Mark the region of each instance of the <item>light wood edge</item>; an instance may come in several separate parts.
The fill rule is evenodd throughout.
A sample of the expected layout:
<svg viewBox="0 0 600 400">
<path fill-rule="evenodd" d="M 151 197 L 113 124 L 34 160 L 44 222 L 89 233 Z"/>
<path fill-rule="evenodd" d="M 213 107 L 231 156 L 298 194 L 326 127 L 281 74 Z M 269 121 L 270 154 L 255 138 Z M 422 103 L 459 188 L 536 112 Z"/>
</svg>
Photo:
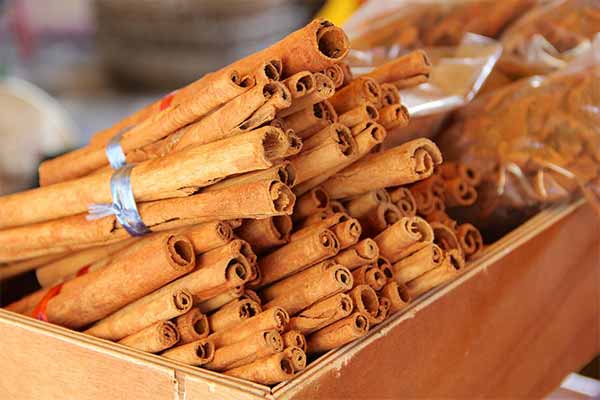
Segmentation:
<svg viewBox="0 0 600 400">
<path fill-rule="evenodd" d="M 560 205 L 544 210 L 493 244 L 487 247 L 483 255 L 468 266 L 467 271 L 448 284 L 443 285 L 420 297 L 412 304 L 372 330 L 364 337 L 354 341 L 342 347 L 328 352 L 313 362 L 303 371 L 290 380 L 273 387 L 270 397 L 276 399 L 292 398 L 294 394 L 319 377 L 333 369 L 340 369 L 356 354 L 365 348 L 371 343 L 386 335 L 389 331 L 395 328 L 404 321 L 415 317 L 419 312 L 432 304 L 448 293 L 477 275 L 486 271 L 488 267 L 531 239 L 573 212 L 585 203 L 584 199 L 579 199 L 570 204 Z"/>
<path fill-rule="evenodd" d="M 271 392 L 269 387 L 244 380 L 225 376 L 221 374 L 207 370 L 190 366 L 179 362 L 131 348 L 123 345 L 90 336 L 55 325 L 42 322 L 29 317 L 14 313 L 0 308 L 0 320 L 14 326 L 48 336 L 92 350 L 101 352 L 122 360 L 136 364 L 142 364 L 148 367 L 159 367 L 171 369 L 173 373 L 173 379 L 175 392 L 185 390 L 185 378 L 189 376 L 206 383 L 208 387 L 224 386 L 240 394 L 240 398 L 262 399 Z"/>
</svg>

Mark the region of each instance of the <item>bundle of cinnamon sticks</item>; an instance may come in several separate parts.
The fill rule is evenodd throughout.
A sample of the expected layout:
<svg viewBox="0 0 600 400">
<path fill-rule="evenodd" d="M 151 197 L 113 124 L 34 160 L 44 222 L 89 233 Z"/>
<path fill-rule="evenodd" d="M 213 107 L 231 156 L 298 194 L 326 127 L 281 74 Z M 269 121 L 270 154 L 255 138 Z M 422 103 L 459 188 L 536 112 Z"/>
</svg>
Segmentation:
<svg viewBox="0 0 600 400">
<path fill-rule="evenodd" d="M 326 21 L 317 20 L 267 49 L 206 76 L 94 136 L 90 145 L 41 165 L 42 188 L 1 198 L 0 260 L 9 263 L 0 270 L 11 270 L 5 276 L 33 269 L 42 288 L 9 305 L 6 309 L 181 362 L 268 385 L 287 380 L 306 367 L 307 355 L 322 353 L 361 337 L 415 297 L 455 276 L 464 266 L 465 253 L 453 230 L 439 228 L 416 215 L 418 205 L 410 189 L 433 176 L 443 160 L 438 147 L 428 139 L 418 139 L 382 152 L 378 147 L 389 129 L 407 124 L 409 117 L 398 94 L 397 81 L 406 85 L 428 65 L 426 54 L 418 51 L 381 67 L 366 76 L 353 77 L 342 60 L 348 49 L 344 33 Z M 112 215 L 89 221 L 84 210 L 91 203 L 111 202 L 110 182 L 112 174 L 104 149 L 120 131 L 120 147 L 132 168 L 131 185 L 141 219 L 152 232 L 141 237 L 132 237 Z M 447 174 L 448 186 L 457 177 Z"/>
</svg>

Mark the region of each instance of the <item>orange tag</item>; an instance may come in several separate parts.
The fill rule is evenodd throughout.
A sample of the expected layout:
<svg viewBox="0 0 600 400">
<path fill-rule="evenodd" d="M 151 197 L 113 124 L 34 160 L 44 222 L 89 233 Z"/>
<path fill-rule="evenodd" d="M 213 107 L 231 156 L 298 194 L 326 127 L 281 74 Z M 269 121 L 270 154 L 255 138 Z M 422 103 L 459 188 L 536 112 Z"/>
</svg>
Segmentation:
<svg viewBox="0 0 600 400">
<path fill-rule="evenodd" d="M 159 107 L 159 111 L 161 111 L 167 108 L 171 105 L 173 99 L 176 92 L 177 91 L 173 91 L 162 99 L 162 100 Z"/>
<path fill-rule="evenodd" d="M 55 286 L 48 290 L 48 291 L 36 306 L 33 311 L 33 317 L 44 322 L 48 322 L 46 311 L 47 306 L 50 300 L 59 294 L 62 288 L 63 284 L 60 284 Z"/>
</svg>

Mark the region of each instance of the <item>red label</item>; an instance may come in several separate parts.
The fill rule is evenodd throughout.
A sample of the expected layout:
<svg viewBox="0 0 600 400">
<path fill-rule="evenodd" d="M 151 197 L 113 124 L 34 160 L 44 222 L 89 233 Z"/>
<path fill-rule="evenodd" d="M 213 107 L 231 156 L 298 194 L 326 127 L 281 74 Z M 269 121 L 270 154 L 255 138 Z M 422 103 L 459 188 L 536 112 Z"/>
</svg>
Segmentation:
<svg viewBox="0 0 600 400">
<path fill-rule="evenodd" d="M 88 265 L 83 267 L 76 273 L 76 277 L 79 277 L 88 273 L 90 269 L 90 265 Z"/>
<path fill-rule="evenodd" d="M 55 286 L 48 290 L 48 291 L 36 306 L 33 311 L 33 317 L 44 322 L 48 322 L 46 311 L 47 306 L 50 300 L 59 294 L 62 288 L 63 284 L 60 284 Z"/>
<path fill-rule="evenodd" d="M 176 91 L 174 91 L 172 92 L 163 98 L 160 104 L 159 110 L 161 111 L 169 107 L 170 106 L 175 95 Z"/>
</svg>

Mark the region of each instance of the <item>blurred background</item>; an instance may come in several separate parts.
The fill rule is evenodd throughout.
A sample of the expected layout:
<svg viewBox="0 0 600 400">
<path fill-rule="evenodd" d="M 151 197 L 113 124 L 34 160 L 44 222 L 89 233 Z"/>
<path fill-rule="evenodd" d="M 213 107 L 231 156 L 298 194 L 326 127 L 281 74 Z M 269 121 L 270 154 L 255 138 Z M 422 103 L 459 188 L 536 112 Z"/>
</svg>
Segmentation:
<svg viewBox="0 0 600 400">
<path fill-rule="evenodd" d="M 22 190 L 37 183 L 36 168 L 42 159 L 85 144 L 93 133 L 110 125 L 160 96 L 232 61 L 265 47 L 305 24 L 323 8 L 325 0 L 126 0 L 0 0 L 0 194 Z M 342 9 L 353 9 L 359 1 L 343 1 Z"/>
</svg>

